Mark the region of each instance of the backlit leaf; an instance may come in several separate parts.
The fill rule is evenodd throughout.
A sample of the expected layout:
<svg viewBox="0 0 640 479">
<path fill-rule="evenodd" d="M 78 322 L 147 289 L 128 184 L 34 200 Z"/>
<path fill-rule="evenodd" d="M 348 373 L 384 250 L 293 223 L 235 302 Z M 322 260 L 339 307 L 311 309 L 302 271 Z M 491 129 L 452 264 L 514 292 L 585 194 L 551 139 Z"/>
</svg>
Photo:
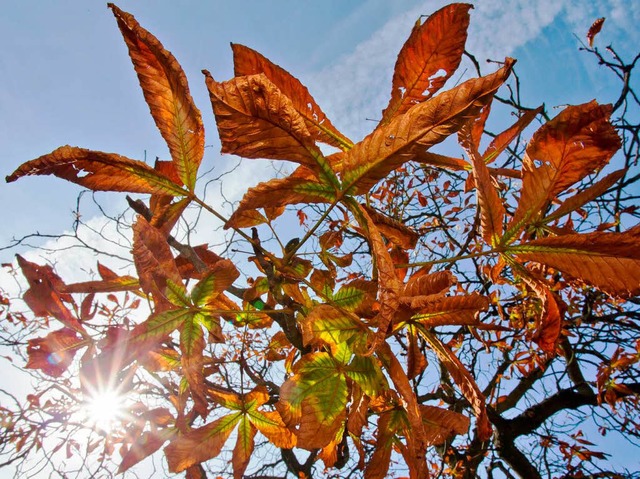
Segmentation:
<svg viewBox="0 0 640 479">
<path fill-rule="evenodd" d="M 62 146 L 50 153 L 23 164 L 10 175 L 6 177 L 6 182 L 12 182 L 24 176 L 37 175 L 53 175 L 80 185 L 95 191 L 114 191 L 140 193 L 155 193 L 176 196 L 183 196 L 188 194 L 185 190 L 157 172 L 145 163 L 137 161 L 112 153 L 99 152 L 71 146 Z"/>
<path fill-rule="evenodd" d="M 601 31 L 605 18 L 604 17 L 596 19 L 588 30 L 587 37 L 589 47 L 592 47 L 595 36 Z"/>
<path fill-rule="evenodd" d="M 413 106 L 404 114 L 396 117 L 386 125 L 377 129 L 345 154 L 343 169 L 343 187 L 346 190 L 355 185 L 355 192 L 361 194 L 367 192 L 375 183 L 406 162 L 412 160 L 417 154 L 442 141 L 457 130 L 471 117 L 477 114 L 509 76 L 514 60 L 506 59 L 504 67 L 492 74 L 465 82 L 422 103 Z"/>
<path fill-rule="evenodd" d="M 470 423 L 469 418 L 456 412 L 434 406 L 421 405 L 420 410 L 428 440 L 429 445 L 441 445 L 446 441 L 450 441 L 454 435 L 466 434 Z"/>
<path fill-rule="evenodd" d="M 238 427 L 236 444 L 233 451 L 232 460 L 234 479 L 242 479 L 254 449 L 254 440 L 257 430 L 253 424 L 249 420 L 247 416 L 243 416 L 239 422 Z"/>
<path fill-rule="evenodd" d="M 613 154 L 620 148 L 620 140 L 609 119 L 612 109 L 611 105 L 599 105 L 594 101 L 581 105 L 568 107 L 552 120 L 541 127 L 534 135 L 527 148 L 523 162 L 522 190 L 518 204 L 504 241 L 512 240 L 520 229 L 545 211 L 551 200 L 575 183 L 598 170 L 608 163 Z"/>
<path fill-rule="evenodd" d="M 451 4 L 430 15 L 425 22 L 414 27 L 409 38 L 403 46 L 398 56 L 394 71 L 390 103 L 383 112 L 380 125 L 384 125 L 396 116 L 404 113 L 412 106 L 428 99 L 443 86 L 459 66 L 464 50 L 470 17 L 468 12 L 472 6 L 468 4 Z"/>
<path fill-rule="evenodd" d="M 509 247 L 508 252 L 515 255 L 520 261 L 534 261 L 548 265 L 573 277 L 582 280 L 599 288 L 608 293 L 624 297 L 634 296 L 640 293 L 640 227 L 636 227 L 623 233 L 611 233 L 599 232 L 584 234 L 575 234 L 537 239 L 524 244 Z"/>
<path fill-rule="evenodd" d="M 89 345 L 88 341 L 78 336 L 76 332 L 68 328 L 65 328 L 49 333 L 46 337 L 29 339 L 27 347 L 28 361 L 24 368 L 31 369 L 39 369 L 49 376 L 58 377 L 62 375 L 71 364 L 78 350 L 83 347 Z"/>
<path fill-rule="evenodd" d="M 130 446 L 126 453 L 123 457 L 117 472 L 117 474 L 121 474 L 151 455 L 161 448 L 164 443 L 175 434 L 170 430 L 162 430 L 160 431 L 144 431 Z"/>
<path fill-rule="evenodd" d="M 317 177 L 333 183 L 337 182 L 329 164 L 315 143 L 303 117 L 295 108 L 290 99 L 285 95 L 263 74 L 238 77 L 226 82 L 216 82 L 208 72 L 204 71 L 216 120 L 223 153 L 229 153 L 248 158 L 284 159 L 298 163 L 313 171 Z"/>
<path fill-rule="evenodd" d="M 139 25 L 133 16 L 121 10 L 113 4 L 108 4 L 113 12 L 126 44 L 146 100 L 156 124 L 168 146 L 178 175 L 191 192 L 195 186 L 197 171 L 204 154 L 204 130 L 200 114 L 190 94 L 186 77 L 181 67 L 173 55 L 150 33 Z"/>
<path fill-rule="evenodd" d="M 290 99 L 295 109 L 302 115 L 311 134 L 317 140 L 342 149 L 349 149 L 353 143 L 334 127 L 310 94 L 308 90 L 297 78 L 256 51 L 240 44 L 232 44 L 234 59 L 234 70 L 235 76 L 247 76 L 262 73 L 285 95 Z"/>
<path fill-rule="evenodd" d="M 428 328 L 446 325 L 472 325 L 478 323 L 477 315 L 479 311 L 487 310 L 489 302 L 486 297 L 476 293 L 473 293 L 469 295 L 444 297 L 433 300 L 418 309 L 418 314 L 411 316 L 411 322 L 418 322 Z"/>
<path fill-rule="evenodd" d="M 191 431 L 174 439 L 164 450 L 170 472 L 180 472 L 185 470 L 191 466 L 204 462 L 218 455 L 221 451 L 230 434 L 243 416 L 242 412 L 238 412 L 222 417 L 200 428 Z"/>
<path fill-rule="evenodd" d="M 266 207 L 272 208 L 301 203 L 331 203 L 336 197 L 335 189 L 327 184 L 317 181 L 310 170 L 300 166 L 291 176 L 280 179 L 274 179 L 260 183 L 256 186 L 248 189 L 229 221 L 225 224 L 225 228 L 236 227 L 245 227 L 255 225 L 255 214 L 263 216 L 256 212 L 251 211 Z"/>
</svg>

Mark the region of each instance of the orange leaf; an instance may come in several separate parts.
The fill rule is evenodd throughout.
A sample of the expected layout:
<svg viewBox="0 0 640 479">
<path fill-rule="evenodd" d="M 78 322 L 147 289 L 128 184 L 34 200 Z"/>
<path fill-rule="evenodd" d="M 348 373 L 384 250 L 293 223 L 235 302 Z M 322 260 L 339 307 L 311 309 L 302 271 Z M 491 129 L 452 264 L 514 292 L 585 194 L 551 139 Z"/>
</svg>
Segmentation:
<svg viewBox="0 0 640 479">
<path fill-rule="evenodd" d="M 565 215 L 581 207 L 590 201 L 601 196 L 612 186 L 626 174 L 627 169 L 622 169 L 609 174 L 588 188 L 582 190 L 562 202 L 558 208 L 549 215 L 544 218 L 544 221 L 548 223 Z"/>
<path fill-rule="evenodd" d="M 411 298 L 419 296 L 423 296 L 440 294 L 444 295 L 452 284 L 456 283 L 456 278 L 449 270 L 445 270 L 429 274 L 411 277 L 405 286 L 401 296 L 401 302 L 406 302 Z"/>
<path fill-rule="evenodd" d="M 464 50 L 470 17 L 468 12 L 472 5 L 466 4 L 451 4 L 431 14 L 421 26 L 418 21 L 400 52 L 395 65 L 390 102 L 382 115 L 381 126 L 385 125 L 393 118 L 404 113 L 414 105 L 428 99 L 443 86 L 459 66 Z"/>
<path fill-rule="evenodd" d="M 552 120 L 544 125 L 535 133 L 526 150 L 523 162 L 523 174 L 521 195 L 508 231 L 505 240 L 511 240 L 524 225 L 534 220 L 536 216 L 545 211 L 551 200 L 575 183 L 606 165 L 612 156 L 620 147 L 620 140 L 609 119 L 612 109 L 611 105 L 599 105 L 594 101 L 581 105 L 568 107 Z"/>
<path fill-rule="evenodd" d="M 468 418 L 459 413 L 442 408 L 424 405 L 420 405 L 420 410 L 422 418 L 427 435 L 429 445 L 442 445 L 445 441 L 449 441 L 456 435 L 465 434 L 469 427 L 470 422 Z"/>
<path fill-rule="evenodd" d="M 135 266 L 139 276 L 142 289 L 148 294 L 152 294 L 155 304 L 155 311 L 173 307 L 164 295 L 168 279 L 177 285 L 182 284 L 182 279 L 178 270 L 166 239 L 158 230 L 150 225 L 141 215 L 133 226 L 133 254 Z"/>
<path fill-rule="evenodd" d="M 243 416 L 242 412 L 237 412 L 220 418 L 200 428 L 196 429 L 176 438 L 164 449 L 170 472 L 181 472 L 194 465 L 199 464 L 212 458 L 217 456 L 221 451 L 225 443 L 238 422 Z"/>
<path fill-rule="evenodd" d="M 334 188 L 315 179 L 315 175 L 305 167 L 299 167 L 290 176 L 280 179 L 274 179 L 260 183 L 256 186 L 248 189 L 240 203 L 233 214 L 225 225 L 225 228 L 235 228 L 253 226 L 256 216 L 265 218 L 255 210 L 266 207 L 282 207 L 290 204 L 307 203 L 331 203 L 335 198 L 335 192 Z"/>
<path fill-rule="evenodd" d="M 190 94 L 186 77 L 175 57 L 163 47 L 156 37 L 140 26 L 133 16 L 121 10 L 113 4 L 107 4 L 112 10 L 122 33 L 146 100 L 157 126 L 168 145 L 178 176 L 190 191 L 194 190 L 198 168 L 204 153 L 204 130 L 200 113 L 196 107 Z"/>
<path fill-rule="evenodd" d="M 315 143 L 303 117 L 296 109 L 291 100 L 286 96 L 263 74 L 238 77 L 226 82 L 216 82 L 205 69 L 206 82 L 216 120 L 223 153 L 229 153 L 248 158 L 284 159 L 298 163 L 313 171 L 316 177 L 337 183 L 335 176 L 328 162 Z"/>
<path fill-rule="evenodd" d="M 353 186 L 358 194 L 365 193 L 379 180 L 385 177 L 392 171 L 430 147 L 445 140 L 450 134 L 458 130 L 470 116 L 476 115 L 490 100 L 509 75 L 515 60 L 507 58 L 504 67 L 491 75 L 471 80 L 412 107 L 404 114 L 394 118 L 388 124 L 378 128 L 345 154 L 343 166 L 343 184 L 345 190 Z"/>
<path fill-rule="evenodd" d="M 10 175 L 6 177 L 6 182 L 12 182 L 24 176 L 35 175 L 54 175 L 95 191 L 114 191 L 140 193 L 153 193 L 176 196 L 183 196 L 187 194 L 182 188 L 143 162 L 132 160 L 116 154 L 93 151 L 81 148 L 68 146 L 63 146 L 48 154 L 27 162 L 23 164 Z"/>
<path fill-rule="evenodd" d="M 605 18 L 604 17 L 596 19 L 590 27 L 586 36 L 588 41 L 589 47 L 592 47 L 595 36 L 601 31 Z"/>
<path fill-rule="evenodd" d="M 476 425 L 478 437 L 482 441 L 488 440 L 492 433 L 492 428 L 488 418 L 485 402 L 485 398 L 475 381 L 468 370 L 451 350 L 446 345 L 441 342 L 439 338 L 429 331 L 421 327 L 419 330 L 427 341 L 440 360 L 473 408 L 477 419 L 477 425 Z"/>
<path fill-rule="evenodd" d="M 28 361 L 25 367 L 28 369 L 40 369 L 46 374 L 53 377 L 58 377 L 63 374 L 72 362 L 77 351 L 81 348 L 88 345 L 88 341 L 78 337 L 77 333 L 70 328 L 65 328 L 49 333 L 46 337 L 29 339 L 27 349 Z"/>
<path fill-rule="evenodd" d="M 123 458 L 118 469 L 117 474 L 121 474 L 158 450 L 174 433 L 169 430 L 163 430 L 158 432 L 150 431 L 146 431 L 132 443 Z"/>
<path fill-rule="evenodd" d="M 349 149 L 353 143 L 334 127 L 310 94 L 308 90 L 297 78 L 256 51 L 240 44 L 232 44 L 234 59 L 234 70 L 235 76 L 245 76 L 263 73 L 280 91 L 290 99 L 294 107 L 302 116 L 311 134 L 317 140 L 342 149 Z"/>
<path fill-rule="evenodd" d="M 232 460 L 234 479 L 241 479 L 243 478 L 254 448 L 254 440 L 257 430 L 251 422 L 244 416 L 239 423 L 237 434 L 237 441 L 233 451 Z"/>
<path fill-rule="evenodd" d="M 523 244 L 510 247 L 507 251 L 523 261 L 534 261 L 548 265 L 573 277 L 595 286 L 610 294 L 625 297 L 640 295 L 640 249 L 638 245 L 640 241 L 640 227 L 637 226 L 623 233 L 613 233 L 599 232 L 584 234 L 575 234 L 537 239 Z"/>
<path fill-rule="evenodd" d="M 402 223 L 384 214 L 365 204 L 361 204 L 362 208 L 365 209 L 378 229 L 388 240 L 406 250 L 414 249 L 420 235 L 415 231 Z"/>
<path fill-rule="evenodd" d="M 418 322 L 428 328 L 445 325 L 472 325 L 478 323 L 477 313 L 488 308 L 489 302 L 486 297 L 477 293 L 473 293 L 469 295 L 436 298 L 423 305 L 413 304 L 410 307 L 418 309 L 418 313 L 411 317 L 411 322 Z"/>
<path fill-rule="evenodd" d="M 526 111 L 513 125 L 493 138 L 489 146 L 482 155 L 482 158 L 486 164 L 492 163 L 503 150 L 535 119 L 537 115 L 543 111 L 544 107 L 542 105 L 536 109 Z"/>
</svg>

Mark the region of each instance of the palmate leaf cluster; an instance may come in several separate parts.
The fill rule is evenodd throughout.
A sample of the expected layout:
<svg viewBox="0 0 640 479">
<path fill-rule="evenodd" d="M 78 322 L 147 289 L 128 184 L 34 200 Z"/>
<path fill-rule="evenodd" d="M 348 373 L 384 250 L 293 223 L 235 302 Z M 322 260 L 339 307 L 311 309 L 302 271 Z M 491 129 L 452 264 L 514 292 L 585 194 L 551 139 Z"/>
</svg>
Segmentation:
<svg viewBox="0 0 640 479">
<path fill-rule="evenodd" d="M 162 448 L 170 472 L 187 471 L 187 477 L 205 477 L 204 463 L 232 448 L 232 474 L 239 479 L 248 469 L 257 446 L 281 449 L 281 469 L 302 477 L 346 467 L 368 479 L 384 478 L 394 467 L 420 479 L 440 470 L 452 476 L 472 475 L 490 449 L 521 475 L 527 472 L 506 432 L 500 404 L 515 399 L 499 395 L 498 388 L 509 367 L 533 368 L 541 374 L 555 358 L 569 355 L 569 317 L 577 291 L 602 291 L 601 301 L 615 305 L 640 293 L 640 226 L 621 232 L 576 232 L 570 215 L 595 200 L 623 178 L 626 170 L 612 171 L 586 188 L 573 189 L 605 168 L 622 143 L 610 120 L 612 106 L 592 102 L 568 107 L 533 133 L 520 163 L 511 168 L 493 167 L 514 141 L 542 115 L 542 108 L 522 111 L 514 123 L 482 147 L 483 134 L 495 95 L 510 77 L 515 61 L 507 57 L 496 71 L 441 91 L 462 60 L 472 6 L 453 3 L 416 24 L 397 58 L 389 103 L 371 134 L 354 143 L 332 124 L 300 80 L 247 46 L 232 44 L 235 77 L 221 82 L 203 71 L 223 152 L 251 159 L 285 160 L 298 166 L 291 174 L 250 187 L 228 219 L 197 196 L 198 171 L 204 155 L 204 126 L 178 61 L 133 16 L 111 5 L 153 118 L 169 148 L 171 159 L 151 165 L 119 155 L 65 146 L 22 165 L 6 179 L 11 182 L 30 175 L 54 175 L 95 191 L 117 191 L 150 195 L 148 202 L 131 202 L 138 215 L 133 228 L 133 259 L 138 276 L 120 276 L 99 264 L 100 280 L 67 285 L 51 268 L 17 258 L 30 287 L 23 298 L 35 316 L 53 318 L 59 329 L 28 341 L 28 367 L 51 377 L 65 377 L 76 360 L 83 389 L 114 373 L 143 404 L 145 392 L 155 388 L 166 401 L 159 407 L 137 413 L 126 434 L 108 436 L 109 452 L 118 447 L 121 473 Z M 468 190 L 475 192 L 476 223 L 468 225 L 465 251 L 445 259 L 429 259 L 428 234 L 398 210 L 386 209 L 402 196 L 391 192 L 398 170 L 423 184 L 433 175 L 450 170 L 463 171 Z M 189 205 L 196 205 L 217 217 L 246 241 L 260 275 L 241 286 L 237 265 L 202 246 L 193 247 L 178 242 L 171 232 Z M 112 324 L 99 335 L 88 327 L 102 295 L 126 291 L 148 301 L 151 310 L 147 319 Z M 273 225 L 290 205 L 319 212 L 302 238 L 275 252 L 260 241 L 259 225 Z M 529 351 L 528 362 L 508 362 L 489 384 L 480 386 L 472 365 L 465 364 L 461 343 L 470 337 L 479 349 Z M 624 360 L 613 363 L 594 390 L 582 383 L 598 402 L 615 405 L 634 397 L 634 390 L 612 379 L 635 363 L 628 353 L 617 352 Z M 428 356 L 438 363 L 446 394 L 424 393 Z M 457 278 L 450 267 L 471 258 L 480 266 L 481 286 Z M 461 158 L 439 155 L 432 148 L 454 135 L 462 148 Z M 434 200 L 421 191 L 403 191 L 412 204 L 424 207 Z M 504 177 L 521 180 L 515 198 L 504 194 Z M 366 257 L 365 268 L 354 275 L 351 265 L 355 254 Z M 134 382 L 131 377 L 154 377 L 153 383 Z M 243 379 L 229 378 L 231 364 Z M 306 462 L 295 455 L 309 450 Z M 455 211 L 442 219 L 455 222 Z"/>
</svg>

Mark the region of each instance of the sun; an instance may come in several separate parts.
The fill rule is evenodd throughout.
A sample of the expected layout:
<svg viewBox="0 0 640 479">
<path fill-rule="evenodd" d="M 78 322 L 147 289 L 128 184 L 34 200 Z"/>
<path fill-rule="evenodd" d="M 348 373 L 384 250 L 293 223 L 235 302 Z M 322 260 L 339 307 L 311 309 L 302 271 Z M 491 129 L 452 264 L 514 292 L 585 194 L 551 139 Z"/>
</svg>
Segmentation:
<svg viewBox="0 0 640 479">
<path fill-rule="evenodd" d="M 124 397 L 117 391 L 113 389 L 107 389 L 100 391 L 95 391 L 88 395 L 86 402 L 83 408 L 88 422 L 92 427 L 108 432 L 113 428 L 115 424 L 124 419 L 125 414 L 124 401 Z"/>
</svg>

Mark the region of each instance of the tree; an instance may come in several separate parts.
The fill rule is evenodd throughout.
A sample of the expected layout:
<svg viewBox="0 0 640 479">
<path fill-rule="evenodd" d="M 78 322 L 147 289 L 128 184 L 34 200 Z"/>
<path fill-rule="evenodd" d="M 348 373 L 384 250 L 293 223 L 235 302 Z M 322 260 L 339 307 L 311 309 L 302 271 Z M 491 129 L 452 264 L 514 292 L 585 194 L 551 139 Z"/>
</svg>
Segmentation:
<svg viewBox="0 0 640 479">
<path fill-rule="evenodd" d="M 206 478 L 206 470 L 232 477 L 366 477 L 407 476 L 486 477 L 631 477 L 614 471 L 579 428 L 588 414 L 597 417 L 603 431 L 619 427 L 631 438 L 638 436 L 638 295 L 640 291 L 640 226 L 622 227 L 637 216 L 630 188 L 637 180 L 638 127 L 628 120 L 639 103 L 628 81 L 636 62 L 606 61 L 598 50 L 585 46 L 624 81 L 621 96 L 614 106 L 593 102 L 568 107 L 550 120 L 544 109 L 521 106 L 516 81 L 506 99 L 497 93 L 513 74 L 514 60 L 507 57 L 494 72 L 440 91 L 459 67 L 464 52 L 470 5 L 452 4 L 417 22 L 397 59 L 389 104 L 371 134 L 355 144 L 333 125 L 298 79 L 247 46 L 233 45 L 235 78 L 220 83 L 203 70 L 223 151 L 250 159 L 286 160 L 298 166 L 293 172 L 250 188 L 228 219 L 200 196 L 198 171 L 204 152 L 204 126 L 178 61 L 129 14 L 110 4 L 127 46 L 151 114 L 170 150 L 171 160 L 148 164 L 115 154 L 65 146 L 20 166 L 6 181 L 33 175 L 54 175 L 95 191 L 112 191 L 143 195 L 127 199 L 137 216 L 131 226 L 134 275 L 121 275 L 98 263 L 100 279 L 68 284 L 49 266 L 16 259 L 29 287 L 22 297 L 31 314 L 5 308 L 5 318 L 23 324 L 29 368 L 40 372 L 43 382 L 25 402 L 2 407 L 4 463 L 22 461 L 40 449 L 53 464 L 55 455 L 99 457 L 97 465 L 81 462 L 76 471 L 108 472 L 103 463 L 114 461 L 121 473 L 161 449 L 171 472 Z M 178 236 L 177 224 L 191 207 L 218 218 L 233 233 L 236 250 L 220 254 Z M 87 401 L 108 392 L 123 402 L 117 427 L 89 428 L 81 423 Z M 496 135 L 485 130 L 494 104 L 503 102 L 517 114 L 516 122 Z M 462 150 L 457 157 L 431 151 L 448 138 L 456 138 Z M 292 238 L 291 206 L 298 218 L 299 238 Z M 622 145 L 624 165 L 609 165 Z M 599 20 L 587 34 L 590 43 L 603 25 Z M 525 147 L 520 138 L 541 122 Z M 623 113 L 615 125 L 609 120 L 615 110 Z M 555 424 L 560 413 L 572 424 Z"/>
</svg>

